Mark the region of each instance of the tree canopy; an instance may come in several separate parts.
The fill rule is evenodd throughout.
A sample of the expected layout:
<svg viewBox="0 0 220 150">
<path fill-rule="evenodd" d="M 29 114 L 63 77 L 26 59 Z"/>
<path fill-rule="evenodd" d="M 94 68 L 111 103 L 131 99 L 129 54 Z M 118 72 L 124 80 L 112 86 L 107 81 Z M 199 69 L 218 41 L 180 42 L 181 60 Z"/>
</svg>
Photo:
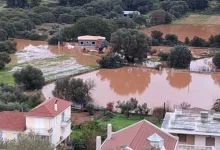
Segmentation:
<svg viewBox="0 0 220 150">
<path fill-rule="evenodd" d="M 45 80 L 43 76 L 43 75 L 42 71 L 29 65 L 27 66 L 26 67 L 21 69 L 20 71 L 16 71 L 14 74 L 15 82 L 16 84 L 22 86 L 26 89 L 28 90 L 41 89 L 43 87 Z"/>
<path fill-rule="evenodd" d="M 220 68 L 220 52 L 218 52 L 218 54 L 217 52 L 213 58 L 213 60 L 212 60 L 216 67 L 219 68 Z"/>
<path fill-rule="evenodd" d="M 168 65 L 173 68 L 177 68 L 182 69 L 188 68 L 192 59 L 192 55 L 190 50 L 186 47 L 181 45 L 178 45 L 172 48 L 171 49 L 170 55 L 168 59 Z"/>
<path fill-rule="evenodd" d="M 149 47 L 150 42 L 149 38 L 143 33 L 137 30 L 133 29 L 128 29 L 122 28 L 113 33 L 112 33 L 110 42 L 111 42 L 112 47 L 112 51 L 120 54 L 125 57 L 125 58 L 128 62 L 133 63 L 135 62 L 135 59 L 141 60 L 145 57 L 146 57 L 148 51 L 149 53 L 150 49 L 150 45 Z"/>
<path fill-rule="evenodd" d="M 5 52 L 0 52 L 0 69 L 4 68 L 6 64 L 8 64 L 11 60 L 11 58 L 9 54 Z"/>
</svg>

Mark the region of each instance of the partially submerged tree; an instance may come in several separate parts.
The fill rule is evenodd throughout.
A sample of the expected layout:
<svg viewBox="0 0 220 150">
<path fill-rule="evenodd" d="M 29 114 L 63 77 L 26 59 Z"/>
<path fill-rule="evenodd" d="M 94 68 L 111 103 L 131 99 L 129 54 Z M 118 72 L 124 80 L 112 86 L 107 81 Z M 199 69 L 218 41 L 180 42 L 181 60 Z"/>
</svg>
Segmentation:
<svg viewBox="0 0 220 150">
<path fill-rule="evenodd" d="M 122 28 L 113 33 L 112 33 L 111 37 L 112 51 L 116 53 L 118 53 L 125 57 L 126 60 L 130 63 L 134 63 L 136 58 L 137 59 L 140 61 L 145 57 L 146 57 L 147 52 L 151 51 L 150 50 L 150 45 L 149 47 L 150 42 L 149 38 L 143 33 L 137 30 L 133 29 L 128 29 Z"/>
<path fill-rule="evenodd" d="M 21 69 L 20 71 L 16 71 L 14 74 L 15 81 L 17 85 L 24 86 L 24 88 L 28 90 L 41 89 L 43 87 L 45 80 L 43 76 L 43 74 L 41 70 L 33 67 L 34 66 L 27 65 L 29 66 L 25 66 L 27 67 Z"/>
<path fill-rule="evenodd" d="M 131 112 L 135 110 L 137 107 L 138 101 L 134 98 L 129 99 L 131 100 L 120 102 L 122 101 L 117 101 L 117 106 L 116 107 L 121 109 L 122 114 L 123 113 L 128 117 L 129 117 Z"/>
<path fill-rule="evenodd" d="M 82 79 L 70 78 L 65 78 L 63 79 L 57 80 L 55 84 L 55 88 L 53 92 L 53 95 L 59 98 L 60 98 L 71 101 L 75 103 L 81 104 L 82 108 L 83 107 L 89 102 L 92 102 L 93 100 L 91 95 L 91 91 L 95 86 L 94 82 L 92 80 L 88 80 L 84 82 Z"/>
<path fill-rule="evenodd" d="M 219 70 L 220 66 L 220 52 L 219 52 L 214 55 L 216 56 L 214 56 L 212 61 L 213 61 L 214 64 Z"/>
<path fill-rule="evenodd" d="M 120 56 L 117 55 L 112 53 L 108 53 L 108 54 L 102 57 L 98 62 L 100 64 L 101 68 L 118 68 L 122 66 L 122 58 L 121 60 Z"/>
<path fill-rule="evenodd" d="M 172 48 L 171 47 L 170 57 L 169 55 L 168 61 L 168 65 L 172 68 L 176 68 L 183 69 L 188 68 L 192 59 L 192 54 L 190 50 L 186 47 L 181 45 L 179 45 Z"/>
</svg>

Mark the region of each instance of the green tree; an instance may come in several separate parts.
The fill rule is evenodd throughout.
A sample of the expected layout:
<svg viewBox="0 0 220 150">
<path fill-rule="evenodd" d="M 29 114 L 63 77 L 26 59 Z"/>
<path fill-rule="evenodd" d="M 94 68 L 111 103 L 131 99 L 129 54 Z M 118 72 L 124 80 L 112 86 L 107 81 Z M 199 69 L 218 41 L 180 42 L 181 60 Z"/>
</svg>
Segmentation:
<svg viewBox="0 0 220 150">
<path fill-rule="evenodd" d="M 188 44 L 190 43 L 190 40 L 187 36 L 185 39 L 185 42 L 183 43 Z"/>
<path fill-rule="evenodd" d="M 203 47 L 207 46 L 207 44 L 205 40 L 199 37 L 195 36 L 190 42 L 191 47 L 192 46 L 199 47 Z"/>
<path fill-rule="evenodd" d="M 61 14 L 57 20 L 59 23 L 63 23 L 72 24 L 74 20 L 74 16 L 67 14 Z"/>
<path fill-rule="evenodd" d="M 42 17 L 45 23 L 54 23 L 56 20 L 55 16 L 50 12 L 42 12 L 44 13 L 40 13 L 40 14 Z"/>
<path fill-rule="evenodd" d="M 5 52 L 10 54 L 16 52 L 17 48 L 16 50 L 16 45 L 17 45 L 15 41 L 6 40 L 8 41 L 4 41 L 0 42 L 0 52 Z"/>
<path fill-rule="evenodd" d="M 219 68 L 220 68 L 220 52 L 218 52 L 218 54 L 217 52 L 213 58 L 213 60 L 212 60 L 216 67 Z"/>
<path fill-rule="evenodd" d="M 81 104 L 82 107 L 84 107 L 87 103 L 92 101 L 93 100 L 91 96 L 91 91 L 95 86 L 93 81 L 89 80 L 85 82 L 84 83 L 82 79 L 77 79 L 73 78 L 73 79 L 68 78 L 64 78 L 64 79 L 57 80 L 55 84 L 55 88 L 53 92 L 53 95 L 59 98 L 60 98 L 71 101 L 75 103 Z"/>
<path fill-rule="evenodd" d="M 149 41 L 150 41 L 148 37 L 143 33 L 137 30 L 133 29 L 128 29 L 122 28 L 113 33 L 112 33 L 111 37 L 112 51 L 120 54 L 125 57 L 126 60 L 130 63 L 134 63 L 135 59 L 137 59 L 140 61 L 145 57 L 146 57 L 147 52 L 151 51 L 150 50 Z"/>
<path fill-rule="evenodd" d="M 208 2 L 210 1 L 206 0 L 187 0 L 187 2 L 189 6 L 190 9 L 195 11 L 196 10 L 205 10 L 203 9 L 208 8 Z"/>
<path fill-rule="evenodd" d="M 93 0 L 69 0 L 69 3 L 73 6 L 83 6 L 83 5 L 91 2 Z"/>
<path fill-rule="evenodd" d="M 11 60 L 11 58 L 9 54 L 5 52 L 0 52 L 0 69 L 3 69 L 7 63 L 8 64 Z"/>
<path fill-rule="evenodd" d="M 165 39 L 165 44 L 168 45 L 174 45 L 178 44 L 178 36 L 174 34 L 166 34 Z"/>
<path fill-rule="evenodd" d="M 172 48 L 171 49 L 170 55 L 168 59 L 168 65 L 172 68 L 178 68 L 183 69 L 188 68 L 192 59 L 192 55 L 190 50 L 186 47 L 181 45 L 178 45 Z"/>
<path fill-rule="evenodd" d="M 136 28 L 136 24 L 131 18 L 127 17 L 118 17 L 120 18 L 115 18 L 113 19 L 116 24 L 117 24 L 118 28 L 123 28 L 130 29 L 128 28 L 132 29 L 135 29 Z"/>
<path fill-rule="evenodd" d="M 154 30 L 152 31 L 151 32 L 151 37 L 154 39 L 158 40 L 159 43 L 161 43 L 163 39 L 162 35 L 163 37 L 163 33 L 160 31 Z"/>
<path fill-rule="evenodd" d="M 220 99 L 217 99 L 212 108 L 212 110 L 214 110 L 216 112 L 220 112 Z"/>
<path fill-rule="evenodd" d="M 146 23 L 146 17 L 142 15 L 134 14 L 132 19 L 133 19 L 134 22 L 139 25 L 139 28 L 141 25 L 145 25 Z"/>
<path fill-rule="evenodd" d="M 42 140 L 39 136 L 32 133 L 31 133 L 27 135 L 25 134 L 19 134 L 18 139 L 16 140 L 10 140 L 3 142 L 0 138 L 0 148 L 6 150 L 38 150 L 53 150 L 54 148 L 51 144 L 49 140 Z"/>
<path fill-rule="evenodd" d="M 101 68 L 118 68 L 122 66 L 122 61 L 120 57 L 121 56 L 116 55 L 112 53 L 108 53 L 108 54 L 104 56 L 100 59 L 98 63 L 100 64 Z"/>
<path fill-rule="evenodd" d="M 0 41 L 4 41 L 7 40 L 8 34 L 5 30 L 0 28 Z"/>
<path fill-rule="evenodd" d="M 121 112 L 127 116 L 128 117 L 129 117 L 131 112 L 135 110 L 137 108 L 138 102 L 135 98 L 131 98 L 130 100 L 121 102 L 122 101 L 117 101 L 117 106 L 116 107 L 121 109 Z"/>
<path fill-rule="evenodd" d="M 76 22 L 74 26 L 76 30 L 78 35 L 92 35 L 97 36 L 95 35 L 102 36 L 106 37 L 107 40 L 109 40 L 112 32 L 113 32 L 113 28 L 112 27 L 108 22 L 108 21 L 100 17 L 92 16 L 91 17 L 87 17 L 81 18 Z"/>
<path fill-rule="evenodd" d="M 21 69 L 20 71 L 16 71 L 13 76 L 14 76 L 15 82 L 18 85 L 24 86 L 24 88 L 28 90 L 41 89 L 43 87 L 45 80 L 43 76 L 43 75 L 42 71 L 29 65 L 27 66 L 26 67 Z"/>
</svg>

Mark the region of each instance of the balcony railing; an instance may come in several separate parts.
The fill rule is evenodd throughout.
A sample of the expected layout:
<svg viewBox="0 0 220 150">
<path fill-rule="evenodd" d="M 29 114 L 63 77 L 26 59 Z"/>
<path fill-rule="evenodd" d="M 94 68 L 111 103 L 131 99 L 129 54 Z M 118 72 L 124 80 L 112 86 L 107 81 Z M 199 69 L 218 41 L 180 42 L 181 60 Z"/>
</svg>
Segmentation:
<svg viewBox="0 0 220 150">
<path fill-rule="evenodd" d="M 71 121 L 71 117 L 67 117 L 67 118 L 62 119 L 61 125 L 62 127 L 66 127 Z"/>
<path fill-rule="evenodd" d="M 53 132 L 53 128 L 48 129 L 36 128 L 28 128 L 27 127 L 26 132 L 32 132 L 38 134 L 51 134 Z"/>
<path fill-rule="evenodd" d="M 220 150 L 220 148 L 218 147 L 210 146 L 206 146 L 192 145 L 179 144 L 178 149 L 179 150 Z"/>
</svg>

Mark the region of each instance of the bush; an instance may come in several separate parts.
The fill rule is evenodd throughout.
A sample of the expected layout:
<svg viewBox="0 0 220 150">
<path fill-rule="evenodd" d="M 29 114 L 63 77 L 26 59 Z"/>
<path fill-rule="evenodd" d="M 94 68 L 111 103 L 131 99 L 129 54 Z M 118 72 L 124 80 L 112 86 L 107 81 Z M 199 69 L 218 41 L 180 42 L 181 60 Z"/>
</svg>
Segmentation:
<svg viewBox="0 0 220 150">
<path fill-rule="evenodd" d="M 43 34 L 41 35 L 34 30 L 30 31 L 22 31 L 18 32 L 18 36 L 16 37 L 21 38 L 32 40 L 46 40 L 48 36 L 49 35 Z"/>
<path fill-rule="evenodd" d="M 165 44 L 168 45 L 172 45 L 170 46 L 175 45 L 178 43 L 178 36 L 174 34 L 166 34 L 165 39 Z"/>
<path fill-rule="evenodd" d="M 45 23 L 52 23 L 56 22 L 56 19 L 54 15 L 50 12 L 45 12 L 40 14 L 42 17 Z"/>
<path fill-rule="evenodd" d="M 190 40 L 187 36 L 185 39 L 185 42 L 183 43 L 188 44 L 190 43 Z"/>
<path fill-rule="evenodd" d="M 56 36 L 52 36 L 48 41 L 48 44 L 51 45 L 57 45 L 59 40 L 58 36 L 54 35 Z"/>
<path fill-rule="evenodd" d="M 112 112 L 114 107 L 114 103 L 112 102 L 111 102 L 107 103 L 106 111 L 107 110 L 109 111 Z"/>
<path fill-rule="evenodd" d="M 94 115 L 95 111 L 95 107 L 93 103 L 87 103 L 85 107 L 87 111 L 88 111 L 90 115 Z"/>
<path fill-rule="evenodd" d="M 5 52 L 10 54 L 15 52 L 16 50 L 16 42 L 15 41 L 7 40 L 8 41 L 4 41 L 0 42 L 0 52 Z"/>
<path fill-rule="evenodd" d="M 205 40 L 199 37 L 195 36 L 190 42 L 191 47 L 192 46 L 199 47 L 203 47 L 207 46 L 207 44 Z"/>
<path fill-rule="evenodd" d="M 213 58 L 213 60 L 212 60 L 215 65 L 219 70 L 220 66 L 220 52 L 218 52 L 218 54 L 217 52 Z"/>
<path fill-rule="evenodd" d="M 8 64 L 11 60 L 11 58 L 9 54 L 5 52 L 0 52 L 0 69 L 3 69 L 7 63 Z"/>
<path fill-rule="evenodd" d="M 152 31 L 151 32 L 151 37 L 154 39 L 158 40 L 159 43 L 163 40 L 162 35 L 163 37 L 163 33 L 160 31 L 154 30 Z"/>
<path fill-rule="evenodd" d="M 168 52 L 160 51 L 158 55 L 159 56 L 161 61 L 167 61 L 170 55 L 170 52 Z"/>
<path fill-rule="evenodd" d="M 5 63 L 2 61 L 0 61 L 0 69 L 6 68 L 5 67 Z"/>
<path fill-rule="evenodd" d="M 101 60 L 100 59 L 98 63 L 100 64 L 101 68 L 118 68 L 122 66 L 122 61 L 120 57 L 120 56 L 117 55 L 112 53 L 111 53 L 107 54 L 108 55 L 102 57 Z"/>
<path fill-rule="evenodd" d="M 179 45 L 172 48 L 171 47 L 170 57 L 169 55 L 168 61 L 168 65 L 172 68 L 178 68 L 183 69 L 188 68 L 192 59 L 192 55 L 190 50 L 187 47 Z"/>
<path fill-rule="evenodd" d="M 24 86 L 25 89 L 30 90 L 41 89 L 43 87 L 45 80 L 43 76 L 43 75 L 42 71 L 29 65 L 27 66 L 26 67 L 21 69 L 21 71 L 18 71 L 14 73 L 15 83 L 19 85 Z"/>
<path fill-rule="evenodd" d="M 67 14 L 61 14 L 57 20 L 59 23 L 63 23 L 72 24 L 74 21 L 74 16 Z"/>
</svg>

